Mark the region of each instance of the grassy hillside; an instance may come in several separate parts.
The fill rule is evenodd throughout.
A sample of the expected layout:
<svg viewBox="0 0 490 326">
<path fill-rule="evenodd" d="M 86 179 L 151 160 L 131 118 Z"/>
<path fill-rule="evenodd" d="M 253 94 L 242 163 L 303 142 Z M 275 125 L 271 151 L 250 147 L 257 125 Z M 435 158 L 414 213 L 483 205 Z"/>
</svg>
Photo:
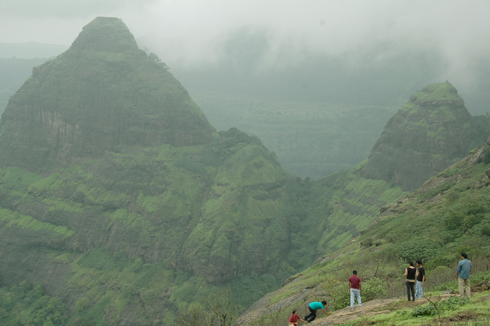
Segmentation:
<svg viewBox="0 0 490 326">
<path fill-rule="evenodd" d="M 6 305 L 0 312 L 8 324 L 107 325 L 174 325 L 176 315 L 207 308 L 207 301 L 229 288 L 231 301 L 241 311 L 284 282 L 289 292 L 272 298 L 278 303 L 296 292 L 289 284 L 303 284 L 300 278 L 289 276 L 306 269 L 307 289 L 317 289 L 318 271 L 328 272 L 336 277 L 339 266 L 328 265 L 330 255 L 338 257 L 340 266 L 358 253 L 368 258 L 372 248 L 399 248 L 385 255 L 394 259 L 407 258 L 397 252 L 410 246 L 398 243 L 409 231 L 401 229 L 394 240 L 371 226 L 381 207 L 398 199 L 397 205 L 384 209 L 385 215 L 403 208 L 407 201 L 398 198 L 407 194 L 393 182 L 364 178 L 360 172 L 372 159 L 317 181 L 291 176 L 281 167 L 274 152 L 270 152 L 257 137 L 248 135 L 235 128 L 217 133 L 183 87 L 168 71 L 168 67 L 155 56 L 138 49 L 133 36 L 120 19 L 99 17 L 84 28 L 69 50 L 34 70 L 33 75 L 11 99 L 0 122 L 0 299 Z M 474 212 L 461 207 L 465 224 L 457 224 L 458 218 L 447 212 L 449 224 L 470 230 L 487 211 L 482 208 Z M 394 275 L 394 270 L 375 267 L 374 279 L 366 278 L 373 294 L 384 292 L 381 274 Z M 416 240 L 425 248 L 423 258 L 438 258 L 446 240 L 427 244 L 420 237 Z M 315 134 L 334 111 L 323 112 L 319 104 Z M 297 122 L 308 123 L 312 121 L 295 108 L 288 107 Z M 352 239 L 362 232 L 362 249 L 353 247 Z M 343 125 L 329 124 L 331 135 L 341 133 Z M 333 298 L 341 299 L 336 283 L 329 283 Z M 436 125 L 447 117 L 442 114 L 431 118 Z M 447 177 L 460 176 L 452 171 Z M 339 115 L 341 121 L 350 117 Z"/>
<path fill-rule="evenodd" d="M 490 143 L 472 152 L 468 157 L 432 178 L 416 191 L 383 208 L 375 223 L 358 237 L 333 254 L 324 257 L 316 264 L 289 279 L 281 289 L 266 296 L 257 302 L 249 311 L 240 318 L 239 325 L 272 325 L 263 322 L 287 315 L 287 311 L 304 306 L 306 302 L 327 297 L 331 311 L 343 308 L 347 305 L 347 280 L 353 269 L 357 269 L 363 282 L 364 300 L 404 295 L 403 273 L 407 259 L 413 260 L 422 259 L 427 272 L 429 289 L 454 278 L 456 265 L 461 252 L 466 252 L 475 264 L 474 272 L 488 269 L 488 254 L 490 247 L 490 212 L 489 208 L 490 186 Z"/>
<path fill-rule="evenodd" d="M 382 206 L 395 201 L 406 193 L 399 187 L 381 180 L 363 178 L 359 172 L 368 160 L 366 160 L 351 169 L 339 172 L 314 183 L 311 192 L 311 201 L 308 208 L 308 216 L 307 221 L 311 221 L 313 234 L 320 233 L 315 246 L 318 257 L 340 249 L 349 241 L 367 228 L 374 220 Z"/>
<path fill-rule="evenodd" d="M 379 179 L 394 183 L 406 191 L 413 191 L 429 178 L 466 156 L 469 150 L 484 143 L 490 131 L 490 119 L 486 116 L 472 117 L 464 105 L 464 101 L 458 94 L 456 88 L 447 82 L 429 85 L 411 96 L 410 101 L 401 108 L 388 122 L 383 132 L 371 151 L 370 158 L 360 174 L 366 178 Z"/>
<path fill-rule="evenodd" d="M 231 287 L 234 302 L 245 308 L 269 291 L 276 289 L 287 276 L 309 265 L 312 259 L 300 264 L 289 254 L 299 249 L 290 241 L 291 225 L 297 223 L 291 212 L 292 185 L 296 184 L 257 139 L 235 130 L 221 133 L 219 140 L 204 147 L 174 147 L 166 145 L 144 149 L 133 147 L 126 148 L 120 153 L 108 153 L 101 159 L 85 160 L 76 165 L 45 175 L 28 172 L 19 168 L 5 168 L 0 171 L 1 284 L 10 286 L 3 292 L 18 293 L 11 286 L 27 281 L 27 287 L 33 287 L 40 281 L 41 289 L 54 300 L 61 300 L 68 325 L 112 325 L 147 324 L 154 320 L 163 325 L 170 323 L 176 313 L 201 304 L 213 293 L 223 287 Z M 5 313 L 16 310 L 22 299 L 17 299 Z M 26 289 L 11 298 L 23 298 L 30 289 Z M 42 304 L 35 303 L 40 294 L 31 297 L 35 308 Z"/>
</svg>

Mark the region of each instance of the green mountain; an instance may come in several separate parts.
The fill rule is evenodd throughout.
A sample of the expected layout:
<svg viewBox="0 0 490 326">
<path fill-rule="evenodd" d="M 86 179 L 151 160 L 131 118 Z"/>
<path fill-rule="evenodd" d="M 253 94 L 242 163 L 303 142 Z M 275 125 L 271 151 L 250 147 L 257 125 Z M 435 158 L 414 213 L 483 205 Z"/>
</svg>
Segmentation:
<svg viewBox="0 0 490 326">
<path fill-rule="evenodd" d="M 447 83 L 433 84 L 428 86 L 411 96 L 410 101 L 393 116 L 387 124 L 383 133 L 373 148 L 368 162 L 362 169 L 362 175 L 367 178 L 380 179 L 400 185 L 404 190 L 412 191 L 418 188 L 425 181 L 439 172 L 443 169 L 465 157 L 469 150 L 484 142 L 488 129 L 476 130 L 478 126 L 474 124 L 470 114 L 465 107 L 463 100 L 452 85 Z"/>
<path fill-rule="evenodd" d="M 289 278 L 280 289 L 263 297 L 238 319 L 237 325 L 278 325 L 288 317 L 292 309 L 300 309 L 301 313 L 306 312 L 306 304 L 312 300 L 327 299 L 330 310 L 337 310 L 349 306 L 349 294 L 347 290 L 347 280 L 353 269 L 357 270 L 363 282 L 363 303 L 376 298 L 406 296 L 403 274 L 407 260 L 422 260 L 427 273 L 426 291 L 454 290 L 456 287 L 454 279 L 457 264 L 461 252 L 466 252 L 473 263 L 472 273 L 485 272 L 486 274 L 473 279 L 473 283 L 488 279 L 488 253 L 490 249 L 490 137 L 486 144 L 474 150 L 464 159 L 438 174 L 426 182 L 418 189 L 393 203 L 383 207 L 375 222 L 358 237 L 334 253 L 323 257 L 318 262 L 307 269 Z M 411 314 L 404 317 L 400 314 L 388 315 L 381 322 L 399 325 L 411 324 L 416 325 L 417 321 L 409 321 Z M 397 305 L 390 308 L 379 306 L 374 308 L 385 312 L 401 308 Z M 343 313 L 327 318 L 332 322 L 341 322 Z M 362 320 L 357 320 L 351 325 L 365 325 L 367 316 Z M 320 319 L 313 324 L 318 325 L 326 324 L 325 320 Z M 435 292 L 434 297 L 441 292 Z"/>
<path fill-rule="evenodd" d="M 464 106 L 463 101 L 457 94 L 456 90 L 450 83 L 438 83 L 430 85 L 413 95 L 408 103 L 399 110 L 388 122 L 381 136 L 375 145 L 369 158 L 354 167 L 331 175 L 312 183 L 304 223 L 309 226 L 310 241 L 310 250 L 315 251 L 317 257 L 330 253 L 341 248 L 349 241 L 373 223 L 381 208 L 387 204 L 395 201 L 416 186 L 420 186 L 423 182 L 454 163 L 457 159 L 466 156 L 469 149 L 484 143 L 490 132 L 490 119 L 486 116 L 471 116 Z"/>
<path fill-rule="evenodd" d="M 101 157 L 105 151 L 118 152 L 121 146 L 130 145 L 152 146 L 162 144 L 184 146 L 210 143 L 215 135 L 214 129 L 180 83 L 166 70 L 166 66 L 155 57 L 149 56 L 137 47 L 134 37 L 119 19 L 98 18 L 84 28 L 69 50 L 58 57 L 33 70 L 33 74 L 11 99 L 2 116 L 0 124 L 1 131 L 0 148 L 2 166 L 14 165 L 24 167 L 32 171 L 38 171 L 57 162 L 68 162 L 72 159 L 90 157 Z"/>
<path fill-rule="evenodd" d="M 58 57 L 34 69 L 33 74 L 10 100 L 0 121 L 0 314 L 3 324 L 90 325 L 173 325 L 176 316 L 206 306 L 206 302 L 225 288 L 229 288 L 232 302 L 244 310 L 264 295 L 278 288 L 287 277 L 307 268 L 317 259 L 340 248 L 372 224 L 380 208 L 406 194 L 401 187 L 390 181 L 363 176 L 362 170 L 370 161 L 315 182 L 290 176 L 257 137 L 251 137 L 235 128 L 217 133 L 183 87 L 156 56 L 138 49 L 131 33 L 120 19 L 99 17 L 85 27 L 69 49 Z M 476 135 L 479 127 L 488 130 L 488 118 L 481 117 L 470 130 Z M 366 245 L 382 241 L 372 237 L 366 240 Z M 468 130 L 468 144 L 475 139 Z M 447 115 L 433 117 L 435 123 Z"/>
<path fill-rule="evenodd" d="M 276 287 L 289 275 L 308 266 L 312 260 L 298 262 L 294 257 L 291 226 L 300 223 L 293 211 L 295 191 L 301 191 L 303 185 L 284 171 L 275 158 L 258 140 L 235 129 L 217 133 L 180 84 L 157 58 L 138 49 L 131 34 L 119 19 L 99 17 L 85 27 L 70 49 L 55 59 L 35 69 L 33 75 L 11 99 L 0 121 L 0 277 L 6 306 L 4 319 L 10 324 L 27 321 L 45 312 L 45 320 L 55 321 L 48 310 L 50 301 L 58 314 L 55 324 L 82 325 L 171 325 L 175 314 L 202 303 L 222 287 L 232 287 L 234 301 L 243 308 Z"/>
</svg>

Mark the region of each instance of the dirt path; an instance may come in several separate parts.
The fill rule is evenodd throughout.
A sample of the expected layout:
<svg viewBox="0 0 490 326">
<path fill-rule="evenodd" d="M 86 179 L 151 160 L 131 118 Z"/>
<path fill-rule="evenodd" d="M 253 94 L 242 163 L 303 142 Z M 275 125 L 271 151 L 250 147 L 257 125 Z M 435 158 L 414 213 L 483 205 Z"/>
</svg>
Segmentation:
<svg viewBox="0 0 490 326">
<path fill-rule="evenodd" d="M 406 301 L 406 298 L 393 298 L 389 299 L 383 299 L 373 300 L 363 303 L 361 307 L 355 306 L 354 310 L 349 307 L 336 311 L 329 316 L 321 319 L 321 311 L 318 315 L 318 319 L 309 324 L 310 325 L 322 326 L 339 324 L 348 322 L 361 317 L 369 317 L 408 307 L 413 307 L 424 304 L 428 302 L 426 299 L 418 299 L 415 301 L 410 302 Z M 446 294 L 442 296 L 443 300 L 448 298 L 452 295 Z"/>
</svg>

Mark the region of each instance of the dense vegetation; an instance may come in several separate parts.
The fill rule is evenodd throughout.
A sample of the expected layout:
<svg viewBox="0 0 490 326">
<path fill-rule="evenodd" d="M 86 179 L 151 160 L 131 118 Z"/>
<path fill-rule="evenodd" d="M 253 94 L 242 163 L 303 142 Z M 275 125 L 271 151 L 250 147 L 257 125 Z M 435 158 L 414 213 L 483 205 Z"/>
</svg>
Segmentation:
<svg viewBox="0 0 490 326">
<path fill-rule="evenodd" d="M 388 122 L 381 136 L 373 147 L 369 160 L 362 169 L 361 176 L 373 179 L 379 179 L 394 183 L 406 191 L 415 191 L 422 183 L 442 170 L 465 157 L 470 150 L 484 142 L 490 133 L 490 120 L 488 116 L 471 117 L 456 89 L 449 82 L 429 85 L 411 96 L 410 101 L 399 110 Z"/>
<path fill-rule="evenodd" d="M 11 288 L 5 287 L 0 288 L 0 316 L 1 324 L 6 326 L 15 325 L 24 325 L 35 326 L 40 325 L 44 326 L 65 325 L 71 315 L 66 304 L 58 297 L 51 297 L 46 294 L 42 284 L 37 284 L 33 286 L 24 281 L 18 285 L 12 286 Z"/>
<path fill-rule="evenodd" d="M 63 281 L 59 286 L 50 289 L 53 294 L 70 297 L 71 308 L 83 304 L 88 307 L 77 311 L 80 316 L 89 315 L 101 320 L 105 314 L 107 323 L 116 323 L 126 316 L 128 305 L 145 306 L 145 315 L 156 315 L 163 319 L 172 318 L 174 312 L 188 307 L 191 302 L 198 303 L 224 284 L 231 287 L 233 301 L 245 308 L 265 293 L 274 289 L 290 274 L 307 267 L 312 260 L 312 254 L 301 261 L 295 259 L 300 241 L 289 243 L 290 225 L 298 223 L 294 214 L 285 215 L 284 210 L 290 208 L 289 189 L 298 181 L 288 177 L 271 154 L 261 145 L 258 139 L 235 130 L 221 133 L 217 141 L 204 147 L 173 147 L 168 145 L 144 150 L 129 148 L 121 153 L 107 154 L 102 160 L 93 160 L 44 176 L 16 168 L 2 169 L 0 175 L 2 246 L 9 249 L 0 262 L 4 283 L 11 284 L 35 277 L 37 269 L 46 269 Z M 18 260 L 26 252 L 36 256 L 35 260 Z"/>
<path fill-rule="evenodd" d="M 281 167 L 274 152 L 270 152 L 258 139 L 234 128 L 217 133 L 183 87 L 168 71 L 168 67 L 155 56 L 138 49 L 130 32 L 119 19 L 100 17 L 84 28 L 69 51 L 35 69 L 33 75 L 12 98 L 0 122 L 0 257 L 1 296 L 8 304 L 3 312 L 12 324 L 18 322 L 17 312 L 24 311 L 21 323 L 84 325 L 168 325 L 190 312 L 207 319 L 206 308 L 215 306 L 210 300 L 229 288 L 229 300 L 240 312 L 285 282 L 286 292 L 268 297 L 276 303 L 287 297 L 294 302 L 297 289 L 289 284 L 299 284 L 312 291 L 327 290 L 341 303 L 340 283 L 331 282 L 318 287 L 318 281 L 328 274 L 335 280 L 359 254 L 374 261 L 371 276 L 363 276 L 368 293 L 391 293 L 382 282 L 396 274 L 392 261 L 406 258 L 402 253 L 406 246 L 399 243 L 408 230 L 400 229 L 398 237 L 393 239 L 371 226 L 381 208 L 407 194 L 396 182 L 365 177 L 360 172 L 371 160 L 317 181 L 291 176 Z M 457 224 L 462 213 L 469 231 L 486 218 L 487 211 L 458 211 L 454 206 L 446 218 L 448 225 Z M 423 245 L 424 259 L 436 259 L 447 243 L 443 241 Z M 370 256 L 382 248 L 388 263 L 380 266 L 381 257 Z M 438 124 L 448 111 L 432 117 L 431 123 Z M 448 171 L 448 176 L 459 180 L 467 175 Z M 361 249 L 351 240 L 361 233 Z M 292 275 L 306 269 L 304 279 Z M 334 267 L 328 254 L 338 258 Z M 385 215 L 394 210 L 397 206 L 384 209 Z M 321 263 L 308 268 L 319 257 Z M 441 92 L 442 103 L 448 94 Z M 486 131 L 486 121 L 479 125 Z"/>
<path fill-rule="evenodd" d="M 490 215 L 489 204 L 490 145 L 472 151 L 468 157 L 432 178 L 418 190 L 383 208 L 375 223 L 360 236 L 340 250 L 331 255 L 326 256 L 306 270 L 290 278 L 290 282 L 281 289 L 268 296 L 262 303 L 263 310 L 257 309 L 242 317 L 242 321 L 253 320 L 260 326 L 266 320 L 272 320 L 282 310 L 282 319 L 289 310 L 300 307 L 306 302 L 327 296 L 331 310 L 346 307 L 347 295 L 345 282 L 353 269 L 357 269 L 363 281 L 366 299 L 389 297 L 403 295 L 405 289 L 401 283 L 407 259 L 413 260 L 422 259 L 427 272 L 427 284 L 428 288 L 454 279 L 456 265 L 460 252 L 467 252 L 474 265 L 474 272 L 488 269 L 488 253 L 490 249 Z M 454 282 L 447 285 L 454 288 Z"/>
</svg>

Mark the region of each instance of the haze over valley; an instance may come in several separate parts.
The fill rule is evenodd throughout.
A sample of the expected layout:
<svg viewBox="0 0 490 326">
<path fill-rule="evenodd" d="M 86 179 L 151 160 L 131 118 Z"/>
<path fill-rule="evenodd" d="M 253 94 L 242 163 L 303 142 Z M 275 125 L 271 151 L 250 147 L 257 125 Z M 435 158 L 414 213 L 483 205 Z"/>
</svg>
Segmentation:
<svg viewBox="0 0 490 326">
<path fill-rule="evenodd" d="M 0 82 L 0 112 L 4 109 L 8 99 L 30 75 L 31 68 L 39 64 L 41 57 L 53 57 L 66 50 L 79 31 L 79 26 L 84 25 L 96 15 L 115 15 L 122 18 L 134 34 L 140 47 L 156 54 L 165 62 L 174 76 L 183 84 L 217 130 L 227 130 L 234 127 L 260 138 L 267 147 L 275 152 L 282 165 L 292 174 L 317 179 L 353 166 L 366 158 L 389 118 L 406 103 L 411 94 L 429 84 L 449 80 L 463 97 L 469 111 L 476 115 L 488 113 L 490 77 L 488 47 L 483 41 L 490 32 L 483 13 L 488 11 L 488 2 L 479 2 L 462 10 L 458 2 L 421 2 L 393 4 L 388 1 L 372 1 L 368 7 L 362 0 L 344 4 L 311 2 L 299 7 L 292 2 L 260 4 L 252 2 L 242 4 L 207 0 L 207 6 L 191 1 L 177 3 L 157 1 L 115 3 L 108 2 L 101 7 L 86 1 L 77 1 L 79 12 L 53 1 L 56 11 L 48 10 L 50 3 L 41 7 L 22 1 L 5 4 L 12 14 L 3 14 L 0 42 L 0 67 L 3 76 Z M 170 12 L 185 13 L 185 19 L 178 19 Z M 60 12 L 69 13 L 69 19 L 60 17 Z M 5 61 L 13 57 L 30 60 Z"/>
<path fill-rule="evenodd" d="M 312 325 L 423 324 L 445 321 L 489 321 L 490 177 L 490 48 L 484 40 L 490 35 L 490 3 L 476 0 L 471 6 L 455 1 L 414 2 L 366 1 L 331 2 L 255 1 L 103 1 L 77 0 L 72 2 L 19 0 L 1 3 L 0 23 L 0 325 L 241 325 L 260 326 L 283 325 L 294 308 L 304 317 L 309 302 L 326 299 L 331 316 L 317 319 Z M 425 298 L 439 298 L 433 306 L 424 298 L 406 306 L 402 282 L 407 260 L 423 260 L 428 276 Z M 456 298 L 454 271 L 461 252 L 466 252 L 475 265 L 471 275 L 472 299 Z M 363 310 L 349 311 L 346 279 L 355 268 L 363 281 Z"/>
</svg>

